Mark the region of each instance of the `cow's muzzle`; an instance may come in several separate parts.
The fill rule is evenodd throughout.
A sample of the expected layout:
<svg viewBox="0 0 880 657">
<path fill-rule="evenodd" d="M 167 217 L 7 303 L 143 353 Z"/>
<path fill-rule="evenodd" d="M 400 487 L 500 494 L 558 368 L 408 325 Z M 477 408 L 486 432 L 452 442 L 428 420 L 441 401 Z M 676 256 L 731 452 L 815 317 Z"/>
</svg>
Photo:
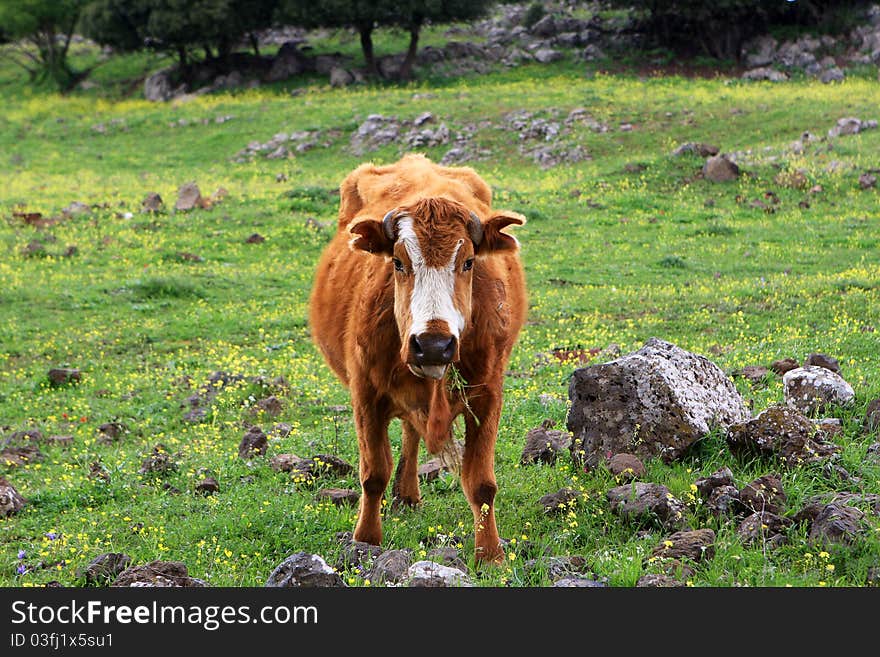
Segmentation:
<svg viewBox="0 0 880 657">
<path fill-rule="evenodd" d="M 409 353 L 409 360 L 408 364 L 413 372 L 420 376 L 439 379 L 445 374 L 446 368 L 456 358 L 458 342 L 455 336 L 444 333 L 433 333 L 428 332 L 410 336 Z"/>
</svg>

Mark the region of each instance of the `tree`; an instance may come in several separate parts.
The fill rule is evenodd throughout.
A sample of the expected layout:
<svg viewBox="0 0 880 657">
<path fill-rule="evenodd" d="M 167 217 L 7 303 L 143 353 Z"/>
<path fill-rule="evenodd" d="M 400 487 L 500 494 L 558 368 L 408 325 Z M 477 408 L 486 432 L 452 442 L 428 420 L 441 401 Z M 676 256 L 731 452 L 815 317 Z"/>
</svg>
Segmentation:
<svg viewBox="0 0 880 657">
<path fill-rule="evenodd" d="M 82 10 L 89 0 L 0 0 L 0 24 L 9 39 L 19 43 L 6 49 L 9 58 L 28 72 L 32 80 L 48 79 L 63 91 L 67 91 L 89 74 L 90 70 L 74 71 L 68 60 L 69 47 Z"/>
<path fill-rule="evenodd" d="M 226 65 L 234 48 L 241 39 L 248 37 L 255 52 L 259 53 L 255 32 L 271 25 L 278 0 L 93 0 L 83 16 L 83 28 L 89 36 L 104 45 L 109 45 L 119 50 L 132 51 L 147 48 L 175 55 L 184 74 L 200 49 L 206 58 L 216 60 L 222 65 Z"/>
<path fill-rule="evenodd" d="M 406 30 L 410 37 L 407 52 L 398 74 L 403 80 L 411 77 L 417 53 L 421 28 L 427 23 L 443 23 L 476 18 L 484 14 L 495 0 L 323 0 L 319 4 L 309 0 L 282 0 L 280 8 L 281 17 L 307 28 L 324 27 L 334 28 L 351 27 L 358 31 L 367 72 L 375 77 L 379 75 L 372 37 L 375 29 L 382 27 L 396 27 Z"/>
</svg>

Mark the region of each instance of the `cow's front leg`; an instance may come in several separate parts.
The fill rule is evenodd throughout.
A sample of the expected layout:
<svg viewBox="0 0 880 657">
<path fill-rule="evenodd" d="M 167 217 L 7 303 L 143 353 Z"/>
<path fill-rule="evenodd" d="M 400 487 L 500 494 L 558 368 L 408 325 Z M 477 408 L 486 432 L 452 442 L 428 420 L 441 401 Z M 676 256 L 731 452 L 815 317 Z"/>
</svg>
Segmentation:
<svg viewBox="0 0 880 657">
<path fill-rule="evenodd" d="M 362 393 L 353 395 L 354 415 L 359 448 L 359 475 L 362 489 L 358 518 L 354 533 L 355 540 L 377 545 L 381 544 L 382 537 L 381 516 L 381 504 L 392 472 L 392 456 L 387 431 L 390 418 L 386 415 L 387 401 Z"/>
<path fill-rule="evenodd" d="M 494 502 L 497 488 L 494 470 L 494 456 L 501 403 L 500 395 L 484 392 L 474 402 L 472 407 L 473 415 L 466 411 L 466 440 L 462 463 L 461 480 L 463 489 L 471 507 L 474 518 L 475 546 L 475 559 L 479 562 L 490 562 L 501 563 L 504 558 L 504 552 L 501 546 L 496 524 L 494 510 Z"/>
<path fill-rule="evenodd" d="M 418 452 L 421 438 L 413 425 L 406 420 L 402 420 L 402 427 L 401 451 L 394 479 L 393 489 L 394 505 L 415 506 L 420 503 L 420 493 L 418 477 Z"/>
</svg>

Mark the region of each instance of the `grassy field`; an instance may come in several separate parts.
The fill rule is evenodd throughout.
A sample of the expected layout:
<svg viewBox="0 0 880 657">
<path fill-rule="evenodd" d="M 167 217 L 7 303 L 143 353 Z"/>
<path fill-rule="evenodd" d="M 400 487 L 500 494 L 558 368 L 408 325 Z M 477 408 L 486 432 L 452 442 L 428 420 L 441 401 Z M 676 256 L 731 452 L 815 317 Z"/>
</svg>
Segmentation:
<svg viewBox="0 0 880 657">
<path fill-rule="evenodd" d="M 526 432 L 548 417 L 565 426 L 568 379 L 577 364 L 552 357 L 553 349 L 638 348 L 653 335 L 708 356 L 726 371 L 820 351 L 837 357 L 856 394 L 855 405 L 833 412 L 843 420 L 841 464 L 862 483 L 850 484 L 810 466 L 789 470 L 769 459 L 734 457 L 720 435 L 710 435 L 677 464 L 648 461 L 648 477 L 688 503 L 688 522 L 717 532 L 716 554 L 688 579 L 693 586 L 862 586 L 880 559 L 880 518 L 868 513 L 865 536 L 851 545 L 811 545 L 802 526 L 790 529 L 787 544 L 772 551 L 740 544 L 733 516 L 711 516 L 691 491 L 694 480 L 728 464 L 739 487 L 768 472 L 780 472 L 792 514 L 811 496 L 835 489 L 880 494 L 879 467 L 864 456 L 877 437 L 860 429 L 867 403 L 880 395 L 880 279 L 878 190 L 859 188 L 859 173 L 880 166 L 880 130 L 813 142 L 799 155 L 789 147 L 806 130 L 822 138 L 840 117 L 880 118 L 880 90 L 874 70 L 832 86 L 805 79 L 777 85 L 734 80 L 602 74 L 571 62 L 397 86 L 332 89 L 319 79 L 296 82 L 305 92 L 294 96 L 282 85 L 158 105 L 121 96 L 121 73 L 156 65 L 155 60 L 140 58 L 103 67 L 100 88 L 65 96 L 28 89 L 13 69 L 0 68 L 0 418 L 4 436 L 26 429 L 73 437 L 72 445 L 40 446 L 46 459 L 0 470 L 29 502 L 21 514 L 0 520 L 0 586 L 82 585 L 78 570 L 102 552 L 126 552 L 136 564 L 158 559 L 184 561 L 192 574 L 218 586 L 261 586 L 278 562 L 299 549 L 318 553 L 334 564 L 340 547 L 335 533 L 352 529 L 355 511 L 315 499 L 321 486 L 357 487 L 356 474 L 300 486 L 268 465 L 272 455 L 334 453 L 355 464 L 358 451 L 346 394 L 310 342 L 306 307 L 313 271 L 336 215 L 338 182 L 361 161 L 394 162 L 406 149 L 396 143 L 359 157 L 349 147 L 350 135 L 373 112 L 409 120 L 428 110 L 455 134 L 473 129 L 469 150 L 485 154 L 472 164 L 496 190 L 495 206 L 524 212 L 530 222 L 518 231 L 530 294 L 529 320 L 511 361 L 497 451 L 499 530 L 511 541 L 507 566 L 474 571 L 477 585 L 543 586 L 551 583 L 545 569 L 524 566 L 540 554 L 579 555 L 612 586 L 631 586 L 653 567 L 646 559 L 668 533 L 658 523 L 625 521 L 610 513 L 604 493 L 617 483 L 606 469 L 578 473 L 565 457 L 552 466 L 518 466 Z M 470 513 L 455 477 L 447 474 L 424 486 L 422 509 L 387 512 L 385 547 L 412 548 L 418 558 L 435 544 L 461 545 L 464 558 L 471 560 Z M 523 143 L 509 127 L 509 114 L 523 110 L 562 127 L 558 143 L 581 147 L 591 159 L 544 169 L 522 152 Z M 687 141 L 712 142 L 727 152 L 745 152 L 739 181 L 716 185 L 697 176 L 702 159 L 670 156 L 676 146 Z M 233 161 L 250 141 L 303 130 L 317 131 L 321 146 L 287 159 Z M 216 370 L 245 377 L 220 391 L 203 422 L 185 422 L 186 401 Z M 291 425 L 290 435 L 270 437 L 268 456 L 245 461 L 237 453 L 247 422 L 269 429 L 278 421 Z M 174 212 L 177 188 L 195 180 L 206 197 L 222 186 L 229 194 L 210 209 Z M 545 517 L 537 498 L 570 484 L 587 494 L 569 515 Z M 756 412 L 782 399 L 781 381 L 776 376 L 757 387 L 737 378 L 737 386 Z M 162 475 L 137 472 L 159 442 L 171 453 L 177 469 Z M 46 373 L 53 367 L 79 367 L 83 378 L 78 385 L 51 387 Z M 254 411 L 254 403 L 274 392 L 284 404 L 277 417 Z M 564 119 L 578 107 L 609 129 L 603 132 Z M 160 193 L 167 211 L 154 215 L 140 212 L 148 192 Z M 108 444 L 98 440 L 98 426 L 122 422 L 125 433 Z M 217 478 L 221 491 L 205 498 L 194 490 L 206 473 Z M 36 228 L 15 214 L 40 213 L 51 225 Z M 65 218 L 61 210 L 78 200 L 91 211 Z M 808 183 L 800 188 L 778 174 L 800 170 Z M 348 585 L 366 585 L 354 571 L 344 570 Z M 423 149 L 438 161 L 451 146 Z M 400 428 L 392 426 L 392 445 L 397 453 Z M 245 241 L 254 232 L 266 237 L 262 244 Z"/>
</svg>

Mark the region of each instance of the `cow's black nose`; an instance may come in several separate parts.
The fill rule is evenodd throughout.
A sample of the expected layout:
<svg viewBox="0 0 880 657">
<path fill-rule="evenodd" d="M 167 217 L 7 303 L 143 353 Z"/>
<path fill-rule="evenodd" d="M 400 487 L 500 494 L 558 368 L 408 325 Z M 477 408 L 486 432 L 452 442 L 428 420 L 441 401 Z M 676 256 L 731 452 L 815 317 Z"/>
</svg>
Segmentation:
<svg viewBox="0 0 880 657">
<path fill-rule="evenodd" d="M 456 345 L 456 337 L 447 334 L 423 333 L 419 335 L 412 335 L 410 339 L 412 355 L 417 365 L 445 365 L 450 363 L 454 357 Z"/>
</svg>

